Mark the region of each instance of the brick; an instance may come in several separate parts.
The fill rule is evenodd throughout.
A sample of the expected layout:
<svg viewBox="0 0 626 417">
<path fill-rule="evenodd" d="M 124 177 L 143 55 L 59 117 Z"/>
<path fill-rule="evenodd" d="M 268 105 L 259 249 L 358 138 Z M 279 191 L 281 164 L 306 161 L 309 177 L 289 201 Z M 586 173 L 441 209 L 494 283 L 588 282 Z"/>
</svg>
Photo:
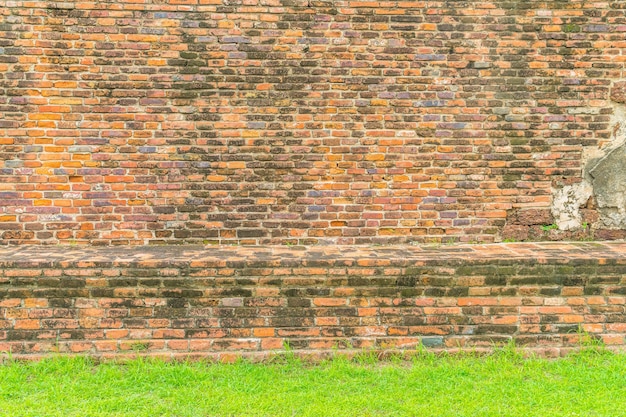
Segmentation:
<svg viewBox="0 0 626 417">
<path fill-rule="evenodd" d="M 40 324 L 39 320 L 18 320 L 20 319 L 14 321 L 13 328 L 16 329 L 38 329 L 40 328 Z"/>
<path fill-rule="evenodd" d="M 343 306 L 347 305 L 347 300 L 342 298 L 314 298 L 312 303 L 316 306 L 321 306 L 319 307 L 328 306 Z"/>
</svg>

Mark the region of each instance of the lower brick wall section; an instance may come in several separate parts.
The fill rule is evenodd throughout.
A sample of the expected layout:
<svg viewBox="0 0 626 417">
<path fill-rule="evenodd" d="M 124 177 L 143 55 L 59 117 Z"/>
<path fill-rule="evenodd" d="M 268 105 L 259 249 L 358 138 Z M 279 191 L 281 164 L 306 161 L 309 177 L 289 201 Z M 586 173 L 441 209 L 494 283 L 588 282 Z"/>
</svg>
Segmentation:
<svg viewBox="0 0 626 417">
<path fill-rule="evenodd" d="M 626 333 L 626 243 L 544 243 L 455 246 L 436 248 L 400 247 L 150 247 L 138 248 L 18 247 L 0 249 L 0 351 L 19 357 L 37 357 L 55 352 L 110 356 L 133 353 L 179 356 L 189 355 L 228 359 L 238 355 L 263 357 L 289 346 L 293 351 L 318 353 L 346 349 L 414 349 L 421 344 L 430 349 L 487 348 L 510 341 L 545 354 L 557 354 L 579 345 L 581 330 L 611 346 L 624 346 Z"/>
</svg>

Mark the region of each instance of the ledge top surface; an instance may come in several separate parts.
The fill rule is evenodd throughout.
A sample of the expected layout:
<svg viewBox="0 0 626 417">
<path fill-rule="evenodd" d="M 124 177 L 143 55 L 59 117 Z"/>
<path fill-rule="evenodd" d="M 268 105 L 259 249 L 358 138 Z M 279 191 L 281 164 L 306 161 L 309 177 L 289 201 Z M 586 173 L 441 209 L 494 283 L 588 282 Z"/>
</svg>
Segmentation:
<svg viewBox="0 0 626 417">
<path fill-rule="evenodd" d="M 564 262 L 572 260 L 593 260 L 600 263 L 604 260 L 626 261 L 626 242 L 536 242 L 532 243 L 514 243 L 447 245 L 435 246 L 431 245 L 351 246 L 148 246 L 45 246 L 33 245 L 0 247 L 0 264 L 27 262 L 31 263 L 82 262 L 113 263 L 134 263 L 145 264 L 170 262 L 195 264 L 199 262 L 228 263 L 279 265 L 285 263 L 311 264 L 329 262 L 346 261 L 365 266 L 372 264 L 426 262 L 444 263 L 448 261 L 536 261 L 560 260 Z"/>
</svg>

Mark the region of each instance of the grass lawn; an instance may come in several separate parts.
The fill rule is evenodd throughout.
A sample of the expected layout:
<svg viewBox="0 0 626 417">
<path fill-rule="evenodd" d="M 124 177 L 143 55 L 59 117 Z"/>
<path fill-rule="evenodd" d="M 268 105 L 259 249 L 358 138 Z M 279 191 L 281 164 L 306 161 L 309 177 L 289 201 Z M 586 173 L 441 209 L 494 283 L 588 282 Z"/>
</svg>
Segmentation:
<svg viewBox="0 0 626 417">
<path fill-rule="evenodd" d="M 420 354 L 412 360 L 377 361 L 367 354 L 353 360 L 340 358 L 314 365 L 293 359 L 282 360 L 278 363 L 254 364 L 243 362 L 233 364 L 189 363 L 169 363 L 141 359 L 122 364 L 110 362 L 98 364 L 83 358 L 56 358 L 34 363 L 10 362 L 0 365 L 0 416 L 81 416 L 177 417 L 196 416 L 469 416 L 475 417 L 498 416 L 626 416 L 626 355 L 609 353 L 600 349 L 588 349 L 560 360 L 524 359 L 514 351 L 507 350 L 485 357 L 467 355 L 438 357 L 431 354 Z"/>
</svg>

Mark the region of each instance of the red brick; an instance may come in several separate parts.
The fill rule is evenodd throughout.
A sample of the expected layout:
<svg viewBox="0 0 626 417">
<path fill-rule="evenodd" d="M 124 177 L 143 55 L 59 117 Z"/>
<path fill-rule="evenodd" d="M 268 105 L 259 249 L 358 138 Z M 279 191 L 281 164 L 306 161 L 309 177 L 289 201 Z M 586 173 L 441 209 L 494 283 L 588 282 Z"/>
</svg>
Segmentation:
<svg viewBox="0 0 626 417">
<path fill-rule="evenodd" d="M 343 298 L 315 298 L 312 300 L 314 305 L 322 307 L 324 306 L 331 307 L 342 306 L 346 306 L 347 304 L 347 300 Z"/>
</svg>

